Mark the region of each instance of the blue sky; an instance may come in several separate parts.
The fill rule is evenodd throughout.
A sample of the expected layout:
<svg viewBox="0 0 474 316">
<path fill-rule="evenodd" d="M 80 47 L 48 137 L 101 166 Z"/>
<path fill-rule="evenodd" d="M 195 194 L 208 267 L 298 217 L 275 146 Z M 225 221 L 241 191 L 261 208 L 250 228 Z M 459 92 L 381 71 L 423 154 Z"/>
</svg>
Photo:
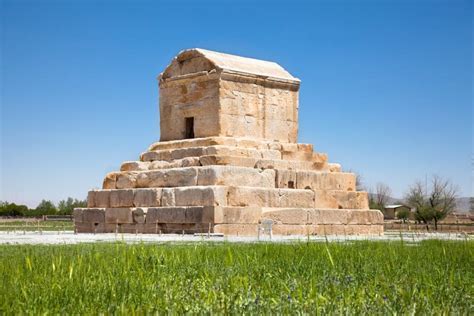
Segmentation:
<svg viewBox="0 0 474 316">
<path fill-rule="evenodd" d="M 472 195 L 472 150 L 473 144 L 472 113 L 472 2 L 455 0 L 439 1 L 255 1 L 174 2 L 144 1 L 19 1 L 1 1 L 1 199 L 34 206 L 43 198 L 55 201 L 69 197 L 85 198 L 88 189 L 100 187 L 105 173 L 118 169 L 122 161 L 133 160 L 159 137 L 158 91 L 156 77 L 179 51 L 186 48 L 198 47 L 278 62 L 291 73 L 301 79 L 299 141 L 313 143 L 317 151 L 328 153 L 330 160 L 362 174 L 365 184 L 371 188 L 378 182 L 389 184 L 395 197 L 401 197 L 415 180 L 435 173 L 448 178 L 458 185 L 462 196 Z"/>
</svg>

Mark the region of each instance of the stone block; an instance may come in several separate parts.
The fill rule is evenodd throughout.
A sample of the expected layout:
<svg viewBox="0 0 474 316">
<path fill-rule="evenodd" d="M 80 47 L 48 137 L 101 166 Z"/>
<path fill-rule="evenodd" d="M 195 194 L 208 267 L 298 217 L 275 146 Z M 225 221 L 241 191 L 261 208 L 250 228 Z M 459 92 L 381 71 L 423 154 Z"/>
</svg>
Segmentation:
<svg viewBox="0 0 474 316">
<path fill-rule="evenodd" d="M 118 173 L 114 172 L 110 173 L 108 173 L 105 177 L 103 181 L 103 185 L 102 188 L 105 189 L 114 189 L 116 188 L 116 184 L 117 178 Z"/>
<path fill-rule="evenodd" d="M 274 235 L 287 236 L 287 235 L 304 236 L 311 235 L 311 231 L 309 226 L 308 225 L 296 224 L 276 224 L 272 225 L 272 234 Z"/>
<path fill-rule="evenodd" d="M 229 166 L 206 166 L 198 169 L 198 178 L 197 185 L 203 186 L 204 185 L 220 185 L 237 186 L 242 185 L 256 187 L 265 187 L 270 188 L 275 186 L 275 171 L 270 169 L 262 170 L 241 167 Z"/>
<path fill-rule="evenodd" d="M 91 208 L 94 207 L 95 207 L 95 193 L 96 191 L 94 190 L 92 190 L 88 192 L 87 199 L 87 207 Z"/>
<path fill-rule="evenodd" d="M 308 152 L 312 153 L 313 151 L 313 145 L 311 144 L 298 143 L 297 146 L 297 150 L 301 152 Z"/>
<path fill-rule="evenodd" d="M 272 220 L 276 223 L 281 224 L 308 224 L 309 210 L 304 208 L 262 208 L 262 220 L 267 219 Z"/>
<path fill-rule="evenodd" d="M 82 223 L 83 221 L 83 209 L 79 208 L 75 208 L 73 211 L 73 217 L 74 223 Z"/>
<path fill-rule="evenodd" d="M 332 172 L 341 172 L 341 168 L 342 169 L 340 164 L 336 163 L 328 163 L 329 171 Z"/>
<path fill-rule="evenodd" d="M 354 174 L 350 173 L 332 173 L 328 172 L 306 171 L 297 171 L 296 178 L 296 187 L 300 189 L 309 188 L 315 190 L 340 190 L 353 191 L 355 190 L 356 178 Z"/>
<path fill-rule="evenodd" d="M 247 206 L 270 207 L 313 207 L 314 203 L 314 193 L 309 190 L 281 189 L 253 188 L 251 187 L 229 187 L 227 197 L 227 204 L 230 206 Z"/>
<path fill-rule="evenodd" d="M 383 214 L 378 210 L 371 210 L 365 209 L 363 210 L 352 210 L 348 213 L 348 217 L 347 224 L 362 224 L 367 225 L 374 224 L 372 225 L 378 224 L 382 224 L 384 223 Z"/>
<path fill-rule="evenodd" d="M 220 224 L 227 223 L 232 224 L 257 224 L 261 218 L 262 210 L 260 207 L 206 207 L 205 211 L 213 213 L 205 218 L 211 218 L 213 223 Z"/>
<path fill-rule="evenodd" d="M 314 207 L 317 208 L 330 208 L 334 209 L 343 208 L 343 206 L 339 204 L 336 198 L 332 195 L 331 195 L 329 191 L 320 190 L 316 190 L 315 192 L 314 190 L 315 196 L 315 202 Z"/>
<path fill-rule="evenodd" d="M 127 161 L 121 164 L 120 171 L 144 171 L 149 169 L 150 164 L 149 162 L 135 161 Z"/>
<path fill-rule="evenodd" d="M 174 192 L 175 196 L 175 205 L 180 206 L 225 206 L 227 203 L 227 188 L 220 186 L 195 186 L 193 187 L 184 187 L 176 188 Z"/>
<path fill-rule="evenodd" d="M 162 189 L 161 206 L 175 206 L 176 204 L 175 197 L 175 193 L 174 188 L 164 188 Z"/>
<path fill-rule="evenodd" d="M 125 207 L 127 208 L 106 208 L 105 211 L 105 222 L 110 224 L 119 223 L 123 224 L 124 223 L 133 223 L 133 221 L 132 208 L 131 208 Z"/>
<path fill-rule="evenodd" d="M 313 157 L 313 153 L 304 152 L 296 151 L 282 151 L 281 154 L 281 159 L 286 160 L 295 160 L 308 161 L 312 161 Z"/>
<path fill-rule="evenodd" d="M 350 212 L 349 210 L 333 209 L 311 209 L 308 213 L 308 223 L 312 224 L 327 225 L 346 225 L 348 222 L 348 217 Z"/>
<path fill-rule="evenodd" d="M 245 167 L 253 168 L 257 162 L 256 158 L 241 157 L 235 156 L 224 156 L 210 155 L 208 156 L 203 156 L 199 157 L 201 166 L 216 165 L 229 165 Z"/>
<path fill-rule="evenodd" d="M 369 209 L 368 200 L 368 196 L 367 192 L 357 191 L 359 192 L 351 191 L 327 191 L 328 194 L 335 198 L 338 204 L 338 208 L 345 209 Z"/>
<path fill-rule="evenodd" d="M 133 205 L 133 206 L 138 207 L 148 207 L 161 206 L 161 200 L 162 196 L 161 195 L 162 189 L 160 188 L 140 188 L 134 190 Z"/>
<path fill-rule="evenodd" d="M 125 189 L 121 190 L 114 190 L 110 191 L 110 207 L 112 208 L 129 207 L 133 207 L 134 197 L 134 190 L 130 189 Z"/>
<path fill-rule="evenodd" d="M 276 170 L 276 187 L 281 188 L 289 188 L 294 189 L 292 188 L 297 188 L 297 177 L 296 171 L 292 170 L 283 170 L 280 169 Z M 299 187 L 298 186 L 299 189 L 303 189 L 305 188 Z"/>
<path fill-rule="evenodd" d="M 258 232 L 257 230 L 259 225 L 255 224 L 218 224 L 214 226 L 214 233 L 221 233 L 227 236 L 256 236 Z"/>
<path fill-rule="evenodd" d="M 83 222 L 86 223 L 104 223 L 105 219 L 105 210 L 102 208 L 84 208 L 83 210 L 82 208 L 83 218 Z"/>
<path fill-rule="evenodd" d="M 135 172 L 124 172 L 126 173 L 121 173 L 117 175 L 116 188 L 119 189 L 124 189 L 135 188 L 137 185 L 137 175 L 139 175 Z"/>
<path fill-rule="evenodd" d="M 146 224 L 163 223 L 186 223 L 186 207 L 158 207 L 156 208 L 148 208 L 146 219 Z"/>
<path fill-rule="evenodd" d="M 151 162 L 150 161 L 149 170 L 153 170 L 160 169 L 170 168 L 171 163 L 167 161 L 156 160 Z"/>
<path fill-rule="evenodd" d="M 139 183 L 141 187 L 170 187 L 191 186 L 195 186 L 197 183 L 197 167 L 189 167 L 185 168 L 167 169 L 161 170 L 149 171 L 144 173 L 139 176 L 146 176 L 147 180 L 141 177 Z"/>
<path fill-rule="evenodd" d="M 145 223 L 146 219 L 146 215 L 148 210 L 148 208 L 136 208 L 132 210 L 132 212 L 133 222 L 142 224 Z"/>
<path fill-rule="evenodd" d="M 110 207 L 110 196 L 111 190 L 98 190 L 94 191 L 90 191 L 93 192 L 93 203 L 92 207 L 98 207 L 103 208 Z"/>
<path fill-rule="evenodd" d="M 76 223 L 75 225 L 75 229 L 77 233 L 105 233 L 105 223 L 98 223 L 85 222 L 81 223 Z"/>
</svg>

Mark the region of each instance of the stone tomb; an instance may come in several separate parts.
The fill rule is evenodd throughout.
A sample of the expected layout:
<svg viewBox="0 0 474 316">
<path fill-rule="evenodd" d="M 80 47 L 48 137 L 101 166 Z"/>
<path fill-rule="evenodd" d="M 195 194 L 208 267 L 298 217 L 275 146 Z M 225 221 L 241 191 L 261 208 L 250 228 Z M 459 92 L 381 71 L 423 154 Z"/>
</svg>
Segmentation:
<svg viewBox="0 0 474 316">
<path fill-rule="evenodd" d="M 352 173 L 342 172 L 339 164 L 328 162 L 327 154 L 315 152 L 312 145 L 297 143 L 298 123 L 298 94 L 300 81 L 275 63 L 214 52 L 201 49 L 191 49 L 180 52 L 159 77 L 161 138 L 140 155 L 139 160 L 123 162 L 119 171 L 106 174 L 102 190 L 91 190 L 88 195 L 88 207 L 75 209 L 74 219 L 77 232 L 168 233 L 217 233 L 246 236 L 257 235 L 261 223 L 271 221 L 273 235 L 383 234 L 383 217 L 381 211 L 369 209 L 367 192 L 356 191 L 356 176 Z"/>
</svg>

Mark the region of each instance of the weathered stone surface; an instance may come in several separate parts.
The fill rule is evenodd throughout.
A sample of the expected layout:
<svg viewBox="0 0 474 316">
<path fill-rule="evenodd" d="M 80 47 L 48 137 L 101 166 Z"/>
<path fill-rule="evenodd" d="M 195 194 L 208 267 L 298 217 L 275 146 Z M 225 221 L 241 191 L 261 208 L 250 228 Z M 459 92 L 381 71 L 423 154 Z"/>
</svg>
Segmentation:
<svg viewBox="0 0 474 316">
<path fill-rule="evenodd" d="M 83 209 L 79 208 L 75 208 L 73 211 L 73 217 L 74 223 L 82 223 L 83 221 Z"/>
<path fill-rule="evenodd" d="M 162 191 L 161 206 L 174 206 L 176 205 L 175 196 L 175 190 L 171 188 L 163 188 Z"/>
<path fill-rule="evenodd" d="M 275 171 L 270 169 L 264 170 L 253 169 L 241 167 L 227 166 L 206 166 L 198 169 L 198 178 L 197 185 L 214 185 L 243 186 L 241 185 L 256 187 L 275 187 Z"/>
<path fill-rule="evenodd" d="M 267 219 L 272 220 L 276 223 L 285 224 L 307 224 L 308 222 L 309 214 L 310 210 L 303 208 L 285 208 L 281 209 L 275 208 L 262 208 L 262 219 Z"/>
<path fill-rule="evenodd" d="M 129 161 L 122 163 L 122 164 L 120 168 L 121 171 L 141 171 L 148 170 L 150 165 L 150 163 L 149 162 L 133 161 Z"/>
<path fill-rule="evenodd" d="M 209 155 L 207 156 L 202 156 L 199 158 L 201 166 L 216 165 L 231 165 L 245 167 L 253 168 L 258 160 L 259 159 L 246 157 L 228 156 Z"/>
<path fill-rule="evenodd" d="M 160 207 L 158 208 L 148 208 L 145 223 L 149 224 L 160 223 L 185 223 L 185 207 L 178 208 L 174 207 Z"/>
<path fill-rule="evenodd" d="M 175 199 L 175 205 L 180 206 L 223 206 L 227 205 L 227 188 L 220 186 L 197 186 L 193 187 L 183 187 L 174 189 Z"/>
<path fill-rule="evenodd" d="M 110 191 L 110 207 L 114 208 L 127 207 L 133 207 L 134 197 L 134 190 L 130 189 L 125 189 L 127 190 L 114 190 Z"/>
<path fill-rule="evenodd" d="M 122 189 L 135 188 L 137 185 L 137 177 L 138 173 L 134 172 L 129 172 L 125 173 L 121 173 L 116 176 L 117 179 L 115 187 L 118 189 Z"/>
<path fill-rule="evenodd" d="M 161 195 L 162 189 L 158 188 L 144 188 L 140 189 L 135 189 L 134 192 L 133 202 L 133 206 L 138 207 L 147 207 L 160 206 L 161 204 Z"/>
<path fill-rule="evenodd" d="M 118 174 L 117 172 L 113 172 L 107 174 L 103 181 L 103 189 L 115 189 L 116 187 L 117 176 Z"/>
<path fill-rule="evenodd" d="M 258 233 L 258 225 L 256 224 L 218 224 L 214 226 L 214 232 L 217 233 L 221 233 L 225 235 L 242 236 L 256 236 Z"/>
<path fill-rule="evenodd" d="M 148 208 L 136 208 L 132 210 L 133 223 L 137 223 L 141 224 L 145 223 L 147 211 L 148 211 Z"/>
<path fill-rule="evenodd" d="M 213 212 L 213 223 L 222 224 L 220 223 L 247 224 L 257 224 L 261 217 L 262 211 L 261 207 L 213 207 L 211 211 Z"/>
<path fill-rule="evenodd" d="M 105 211 L 105 222 L 114 224 L 115 223 L 133 223 L 132 208 L 126 207 L 122 207 L 124 208 L 106 208 Z"/>
<path fill-rule="evenodd" d="M 105 209 L 101 208 L 86 208 L 82 209 L 82 216 L 83 220 L 81 220 L 85 223 L 104 223 L 105 219 Z"/>
<path fill-rule="evenodd" d="M 355 186 L 356 178 L 354 174 L 350 173 L 333 173 L 327 172 L 305 171 L 298 171 L 296 174 L 296 187 L 302 189 L 306 188 L 310 188 L 314 190 L 340 190 L 355 191 Z"/>
<path fill-rule="evenodd" d="M 270 189 L 246 187 L 229 187 L 227 197 L 227 202 L 229 206 L 248 206 L 271 207 L 313 207 L 314 203 L 314 193 L 310 190 L 280 189 Z"/>
<path fill-rule="evenodd" d="M 341 172 L 341 165 L 337 163 L 329 163 L 328 165 L 330 173 L 331 172 Z"/>
<path fill-rule="evenodd" d="M 149 187 L 171 187 L 188 186 L 192 186 L 197 184 L 197 171 L 196 167 L 188 167 L 186 168 L 166 169 L 160 170 L 156 170 L 144 172 L 139 173 L 136 177 L 136 182 L 138 187 L 144 188 Z"/>
<path fill-rule="evenodd" d="M 384 222 L 383 217 L 383 213 L 378 210 L 354 210 L 348 213 L 347 225 L 348 224 L 361 224 L 370 225 L 370 224 L 374 225 L 378 224 L 383 225 Z"/>
<path fill-rule="evenodd" d="M 276 171 L 276 187 L 281 188 L 297 188 L 297 181 L 296 171 L 292 170 L 283 170 L 279 169 L 277 170 Z M 298 187 L 299 188 L 301 189 L 301 187 Z"/>
</svg>

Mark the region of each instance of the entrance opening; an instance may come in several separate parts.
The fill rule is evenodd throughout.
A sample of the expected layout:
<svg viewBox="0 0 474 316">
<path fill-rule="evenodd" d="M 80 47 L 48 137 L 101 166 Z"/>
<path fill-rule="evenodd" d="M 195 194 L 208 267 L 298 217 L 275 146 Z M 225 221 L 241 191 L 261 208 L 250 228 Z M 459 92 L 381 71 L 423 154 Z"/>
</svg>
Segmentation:
<svg viewBox="0 0 474 316">
<path fill-rule="evenodd" d="M 289 181 L 288 184 L 288 188 L 293 189 L 294 187 L 294 181 Z"/>
<path fill-rule="evenodd" d="M 194 117 L 189 117 L 185 118 L 185 138 L 187 139 L 194 138 Z"/>
</svg>

